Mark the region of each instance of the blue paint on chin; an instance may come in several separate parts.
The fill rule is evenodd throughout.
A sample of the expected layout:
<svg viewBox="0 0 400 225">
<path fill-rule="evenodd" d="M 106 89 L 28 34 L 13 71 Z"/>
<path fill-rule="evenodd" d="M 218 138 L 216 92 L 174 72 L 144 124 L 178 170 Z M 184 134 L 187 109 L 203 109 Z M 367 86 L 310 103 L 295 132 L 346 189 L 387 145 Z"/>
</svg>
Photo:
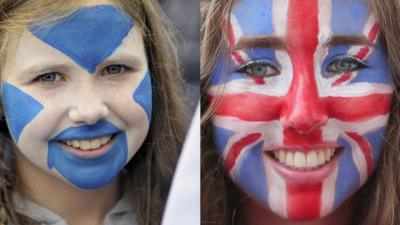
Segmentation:
<svg viewBox="0 0 400 225">
<path fill-rule="evenodd" d="M 31 122 L 43 108 L 43 105 L 31 96 L 25 93 L 18 88 L 11 84 L 4 82 L 2 85 L 2 97 L 5 114 L 10 131 L 16 143 L 18 143 L 19 138 L 21 133 L 27 124 Z"/>
<path fill-rule="evenodd" d="M 100 121 L 94 125 L 87 125 L 69 128 L 60 133 L 57 137 L 49 141 L 48 146 L 48 165 L 49 169 L 55 168 L 63 176 L 70 182 L 76 186 L 83 189 L 95 189 L 103 187 L 112 181 L 119 173 L 123 168 L 127 160 L 128 149 L 126 133 L 122 131 L 110 122 L 106 121 Z M 115 136 L 110 150 L 103 155 L 90 159 L 83 159 L 63 149 L 63 148 L 57 140 L 63 140 L 59 138 L 62 137 L 66 140 L 71 140 L 82 134 L 85 130 L 89 131 L 92 130 L 97 135 L 102 135 L 102 136 L 119 131 Z M 86 136 L 82 136 L 80 139 L 86 138 Z M 75 130 L 77 134 L 73 134 Z M 93 129 L 93 126 L 98 129 Z"/>
<path fill-rule="evenodd" d="M 29 31 L 38 38 L 44 42 L 64 53 L 89 72 L 94 73 L 97 65 L 109 57 L 122 42 L 125 37 L 134 25 L 132 19 L 117 8 L 110 5 L 101 5 L 92 7 L 84 7 L 77 10 L 69 16 L 62 19 L 53 25 L 32 25 L 28 27 Z"/>
<path fill-rule="evenodd" d="M 151 122 L 152 108 L 152 87 L 150 73 L 147 71 L 143 79 L 133 94 L 132 98 L 141 106 L 142 106 L 145 111 L 148 118 L 149 123 Z"/>
</svg>

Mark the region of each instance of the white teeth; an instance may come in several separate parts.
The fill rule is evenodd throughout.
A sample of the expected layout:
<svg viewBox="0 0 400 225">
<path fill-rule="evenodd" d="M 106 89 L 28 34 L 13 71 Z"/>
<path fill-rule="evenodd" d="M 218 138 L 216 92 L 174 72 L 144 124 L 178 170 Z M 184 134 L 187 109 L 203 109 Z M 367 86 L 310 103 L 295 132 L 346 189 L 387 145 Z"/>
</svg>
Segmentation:
<svg viewBox="0 0 400 225">
<path fill-rule="evenodd" d="M 316 168 L 321 166 L 329 162 L 333 156 L 335 152 L 335 148 L 329 148 L 325 149 L 321 149 L 313 150 L 307 153 L 301 151 L 285 150 L 278 150 L 273 152 L 273 155 L 279 162 L 296 169 L 305 170 Z"/>
<path fill-rule="evenodd" d="M 293 153 L 289 152 L 288 151 L 286 158 L 286 162 L 283 162 L 287 165 L 290 166 L 294 166 L 294 160 Z"/>
<path fill-rule="evenodd" d="M 280 152 L 279 150 L 279 155 L 278 159 L 279 157 L 279 162 L 283 163 L 284 162 L 286 161 L 286 153 L 285 152 L 281 150 Z"/>
<path fill-rule="evenodd" d="M 318 160 L 317 155 L 315 151 L 312 151 L 307 154 L 307 168 L 313 168 L 317 166 L 318 164 Z"/>
<path fill-rule="evenodd" d="M 67 140 L 63 142 L 65 144 L 72 147 L 81 149 L 86 151 L 89 150 L 97 149 L 109 142 L 111 138 L 111 135 L 107 136 L 105 136 L 100 138 L 81 140 Z"/>
<path fill-rule="evenodd" d="M 325 155 L 324 151 L 319 151 L 318 154 L 318 165 L 321 165 L 325 163 L 326 159 L 325 160 Z"/>
<path fill-rule="evenodd" d="M 305 168 L 307 166 L 306 163 L 306 159 L 304 153 L 300 152 L 296 152 L 294 156 L 294 167 L 301 168 Z"/>
<path fill-rule="evenodd" d="M 84 150 L 88 150 L 91 149 L 90 141 L 85 140 L 81 140 L 80 143 L 80 148 Z"/>
<path fill-rule="evenodd" d="M 101 144 L 100 143 L 100 139 L 95 139 L 90 142 L 92 150 L 93 149 L 95 149 L 99 148 Z"/>
</svg>

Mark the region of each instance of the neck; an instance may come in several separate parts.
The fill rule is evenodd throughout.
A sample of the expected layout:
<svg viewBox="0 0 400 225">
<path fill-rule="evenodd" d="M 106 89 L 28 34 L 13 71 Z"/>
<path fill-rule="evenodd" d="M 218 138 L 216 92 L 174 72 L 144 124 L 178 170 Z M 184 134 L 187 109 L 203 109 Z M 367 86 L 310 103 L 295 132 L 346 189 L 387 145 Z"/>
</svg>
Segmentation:
<svg viewBox="0 0 400 225">
<path fill-rule="evenodd" d="M 17 169 L 18 173 L 16 187 L 17 192 L 22 196 L 29 199 L 43 207 L 48 209 L 62 217 L 69 224 L 83 225 L 96 224 L 102 224 L 104 218 L 107 213 L 115 205 L 118 200 L 119 195 L 118 191 L 119 185 L 119 179 L 114 179 L 114 181 L 102 188 L 93 190 L 85 190 L 74 187 L 61 178 L 48 174 L 35 166 L 16 150 Z"/>
<path fill-rule="evenodd" d="M 346 202 L 336 210 L 327 216 L 315 220 L 309 221 L 293 221 L 281 218 L 268 209 L 266 209 L 252 199 L 250 197 L 244 201 L 240 207 L 239 224 L 248 225 L 350 225 L 353 217 L 353 202 L 351 199 Z"/>
</svg>

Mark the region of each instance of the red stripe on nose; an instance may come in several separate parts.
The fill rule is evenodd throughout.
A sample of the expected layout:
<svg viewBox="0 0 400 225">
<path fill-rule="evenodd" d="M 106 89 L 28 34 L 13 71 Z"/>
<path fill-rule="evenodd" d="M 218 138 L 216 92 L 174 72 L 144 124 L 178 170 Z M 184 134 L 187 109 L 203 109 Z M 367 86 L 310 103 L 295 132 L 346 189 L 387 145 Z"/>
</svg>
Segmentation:
<svg viewBox="0 0 400 225">
<path fill-rule="evenodd" d="M 314 56 L 318 43 L 318 0 L 291 0 L 289 3 L 287 23 L 286 40 L 288 47 L 288 53 L 292 63 L 293 71 L 293 79 L 283 107 L 281 120 L 284 127 L 294 130 L 301 134 L 306 134 L 311 133 L 327 123 L 328 117 L 321 104 L 315 80 L 314 67 Z M 319 217 L 321 202 L 322 184 L 293 185 L 289 184 L 287 188 L 287 197 L 288 217 L 291 219 L 310 219 Z M 317 139 L 321 138 L 317 131 Z"/>
<path fill-rule="evenodd" d="M 287 33 L 286 40 L 288 47 L 288 53 L 292 62 L 293 74 L 293 79 L 283 108 L 281 120 L 284 127 L 289 127 L 296 130 L 300 133 L 309 133 L 319 128 L 327 123 L 328 117 L 320 101 L 314 73 L 314 56 L 318 43 L 318 0 L 293 0 L 289 2 L 288 16 Z"/>
</svg>

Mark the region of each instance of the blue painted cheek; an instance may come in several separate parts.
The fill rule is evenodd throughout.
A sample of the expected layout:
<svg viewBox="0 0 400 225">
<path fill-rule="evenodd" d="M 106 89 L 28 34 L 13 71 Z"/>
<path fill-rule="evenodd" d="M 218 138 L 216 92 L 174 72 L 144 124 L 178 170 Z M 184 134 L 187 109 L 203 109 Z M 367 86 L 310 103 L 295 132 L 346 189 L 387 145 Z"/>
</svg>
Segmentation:
<svg viewBox="0 0 400 225">
<path fill-rule="evenodd" d="M 17 144 L 21 133 L 26 126 L 28 124 L 34 119 L 43 108 L 42 104 L 29 95 L 25 93 L 18 88 L 6 82 L 2 83 L 2 99 L 8 126 L 14 139 Z"/>
<path fill-rule="evenodd" d="M 152 89 L 150 73 L 148 72 L 147 71 L 143 79 L 133 94 L 132 98 L 135 101 L 141 106 L 142 106 L 146 113 L 148 118 L 149 124 L 151 120 L 152 110 Z"/>
<path fill-rule="evenodd" d="M 338 145 L 343 146 L 344 148 L 343 154 L 340 158 L 339 161 L 337 178 L 335 187 L 336 189 L 334 205 L 334 209 L 338 207 L 345 201 L 348 196 L 359 188 L 359 183 L 360 175 L 357 169 L 352 156 L 352 149 L 350 145 L 347 141 L 342 138 L 338 139 Z"/>
<path fill-rule="evenodd" d="M 268 192 L 267 179 L 263 157 L 263 151 L 264 142 L 260 142 L 246 152 L 238 168 L 235 172 L 235 178 L 239 185 L 248 193 L 249 193 L 265 206 L 268 206 Z"/>
<path fill-rule="evenodd" d="M 105 154 L 99 157 L 92 159 L 82 159 L 71 153 L 64 150 L 56 140 L 58 138 L 49 141 L 48 146 L 48 165 L 49 169 L 55 168 L 63 176 L 70 182 L 76 186 L 83 189 L 94 189 L 103 187 L 112 181 L 119 173 L 123 168 L 127 160 L 128 145 L 127 144 L 127 137 L 125 132 L 121 132 L 116 135 L 113 145 L 110 150 Z M 107 121 L 101 121 L 95 125 L 97 129 L 91 129 L 91 125 L 87 125 L 80 127 L 76 127 L 70 128 L 61 133 L 63 136 L 74 135 L 80 135 L 85 130 L 94 130 L 94 132 L 98 132 L 100 130 L 112 133 L 119 129 L 111 123 Z"/>
<path fill-rule="evenodd" d="M 234 171 L 234 179 L 240 187 L 248 193 L 249 193 L 259 201 L 266 206 L 268 205 L 268 193 L 267 182 L 264 163 L 263 158 L 263 148 L 264 142 L 260 142 L 244 153 L 244 155 Z M 217 126 L 213 126 L 213 138 L 216 146 L 220 153 L 224 155 L 224 150 L 227 144 L 229 139 L 235 134 L 234 132 Z"/>
<path fill-rule="evenodd" d="M 31 33 L 44 42 L 64 53 L 89 72 L 94 73 L 98 64 L 102 62 L 114 52 L 134 25 L 133 21 L 118 8 L 108 5 L 101 5 L 93 7 L 84 7 L 79 9 L 69 16 L 52 25 L 33 25 L 28 28 Z"/>
<path fill-rule="evenodd" d="M 213 126 L 213 138 L 215 142 L 215 144 L 218 150 L 222 153 L 225 148 L 228 141 L 234 134 L 234 132 L 223 128 L 218 126 Z"/>
<path fill-rule="evenodd" d="M 373 155 L 374 167 L 375 169 L 376 167 L 378 162 L 382 154 L 382 147 L 383 145 L 386 132 L 386 127 L 383 127 L 375 131 L 366 134 L 363 136 L 367 139 L 371 146 Z"/>
</svg>

